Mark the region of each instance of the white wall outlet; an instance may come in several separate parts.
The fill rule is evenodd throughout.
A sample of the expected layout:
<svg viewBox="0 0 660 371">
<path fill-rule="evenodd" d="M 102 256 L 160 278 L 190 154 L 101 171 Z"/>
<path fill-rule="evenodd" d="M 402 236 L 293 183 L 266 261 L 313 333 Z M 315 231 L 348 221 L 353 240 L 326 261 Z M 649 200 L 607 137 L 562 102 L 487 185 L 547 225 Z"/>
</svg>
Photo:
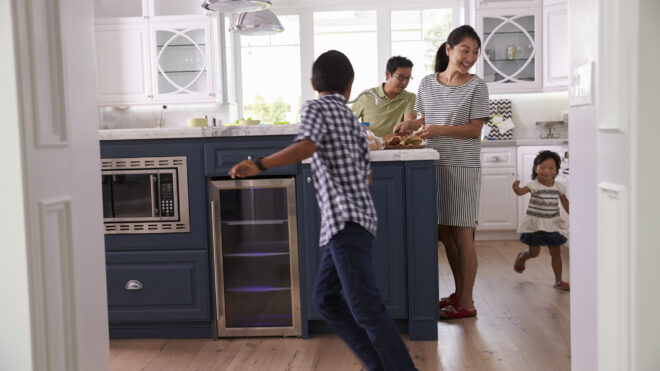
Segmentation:
<svg viewBox="0 0 660 371">
<path fill-rule="evenodd" d="M 593 66 L 594 62 L 589 62 L 572 68 L 570 79 L 569 92 L 569 102 L 571 106 L 588 105 L 593 104 Z"/>
</svg>

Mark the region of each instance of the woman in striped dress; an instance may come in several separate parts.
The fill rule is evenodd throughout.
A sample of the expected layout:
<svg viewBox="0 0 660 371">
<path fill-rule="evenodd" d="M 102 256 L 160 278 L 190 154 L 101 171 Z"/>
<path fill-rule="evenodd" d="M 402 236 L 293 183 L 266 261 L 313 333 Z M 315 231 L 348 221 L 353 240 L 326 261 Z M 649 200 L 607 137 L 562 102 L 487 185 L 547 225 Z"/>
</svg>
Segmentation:
<svg viewBox="0 0 660 371">
<path fill-rule="evenodd" d="M 482 79 L 467 72 L 476 63 L 481 45 L 480 39 L 472 27 L 466 25 L 454 29 L 437 51 L 435 63 L 435 73 L 423 78 L 419 87 L 415 108 L 421 115 L 419 119 L 401 122 L 394 128 L 396 134 L 409 134 L 413 132 L 426 140 L 427 145 L 438 151 L 440 156 L 436 163 L 437 180 L 438 230 L 439 237 L 445 247 L 454 278 L 456 291 L 439 302 L 440 319 L 449 319 L 476 316 L 473 298 L 473 289 L 477 268 L 477 259 L 474 243 L 474 229 L 477 223 L 480 180 L 480 135 L 483 124 L 490 117 L 487 85 Z"/>
</svg>

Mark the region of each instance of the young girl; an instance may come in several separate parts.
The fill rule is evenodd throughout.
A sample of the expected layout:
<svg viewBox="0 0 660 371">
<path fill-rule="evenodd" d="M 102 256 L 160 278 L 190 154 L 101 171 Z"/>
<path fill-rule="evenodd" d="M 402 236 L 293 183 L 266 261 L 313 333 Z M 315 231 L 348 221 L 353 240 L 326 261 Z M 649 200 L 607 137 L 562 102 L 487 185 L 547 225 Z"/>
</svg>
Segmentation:
<svg viewBox="0 0 660 371">
<path fill-rule="evenodd" d="M 517 255 L 514 265 L 514 270 L 521 274 L 525 269 L 525 263 L 527 259 L 537 257 L 540 251 L 540 246 L 548 246 L 552 260 L 552 266 L 555 277 L 555 283 L 553 287 L 565 291 L 570 291 L 570 284 L 562 280 L 562 262 L 560 252 L 560 246 L 568 240 L 561 232 L 568 229 L 565 222 L 560 216 L 559 201 L 568 214 L 569 210 L 569 202 L 565 194 L 566 188 L 563 184 L 554 181 L 559 171 L 561 159 L 557 153 L 546 150 L 540 152 L 534 160 L 532 178 L 532 182 L 520 188 L 520 181 L 516 180 L 512 186 L 515 193 L 520 196 L 530 192 L 531 196 L 526 214 L 517 232 L 521 233 L 520 241 L 530 246 L 528 250 Z"/>
</svg>

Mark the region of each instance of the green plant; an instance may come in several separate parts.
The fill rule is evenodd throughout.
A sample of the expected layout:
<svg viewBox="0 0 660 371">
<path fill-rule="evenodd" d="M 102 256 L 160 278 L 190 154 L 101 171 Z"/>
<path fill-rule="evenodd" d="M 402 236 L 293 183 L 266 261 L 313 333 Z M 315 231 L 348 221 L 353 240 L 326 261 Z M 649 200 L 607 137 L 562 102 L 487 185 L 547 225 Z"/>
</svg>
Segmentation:
<svg viewBox="0 0 660 371">
<path fill-rule="evenodd" d="M 290 111 L 289 105 L 282 101 L 281 97 L 277 97 L 272 103 L 267 102 L 262 96 L 256 95 L 253 103 L 245 107 L 245 110 L 252 112 L 251 116 L 259 119 L 263 122 L 273 122 L 284 121 L 286 117 L 286 113 Z"/>
</svg>

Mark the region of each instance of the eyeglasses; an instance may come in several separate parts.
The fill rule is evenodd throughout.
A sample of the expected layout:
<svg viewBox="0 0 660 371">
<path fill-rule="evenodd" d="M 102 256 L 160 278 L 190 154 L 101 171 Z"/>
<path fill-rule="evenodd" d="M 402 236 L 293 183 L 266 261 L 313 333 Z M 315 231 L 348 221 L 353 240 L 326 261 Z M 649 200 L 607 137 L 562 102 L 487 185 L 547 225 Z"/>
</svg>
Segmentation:
<svg viewBox="0 0 660 371">
<path fill-rule="evenodd" d="M 411 76 L 403 76 L 397 73 L 396 73 L 391 74 L 399 80 L 399 81 L 404 82 L 412 80 L 414 78 Z"/>
</svg>

